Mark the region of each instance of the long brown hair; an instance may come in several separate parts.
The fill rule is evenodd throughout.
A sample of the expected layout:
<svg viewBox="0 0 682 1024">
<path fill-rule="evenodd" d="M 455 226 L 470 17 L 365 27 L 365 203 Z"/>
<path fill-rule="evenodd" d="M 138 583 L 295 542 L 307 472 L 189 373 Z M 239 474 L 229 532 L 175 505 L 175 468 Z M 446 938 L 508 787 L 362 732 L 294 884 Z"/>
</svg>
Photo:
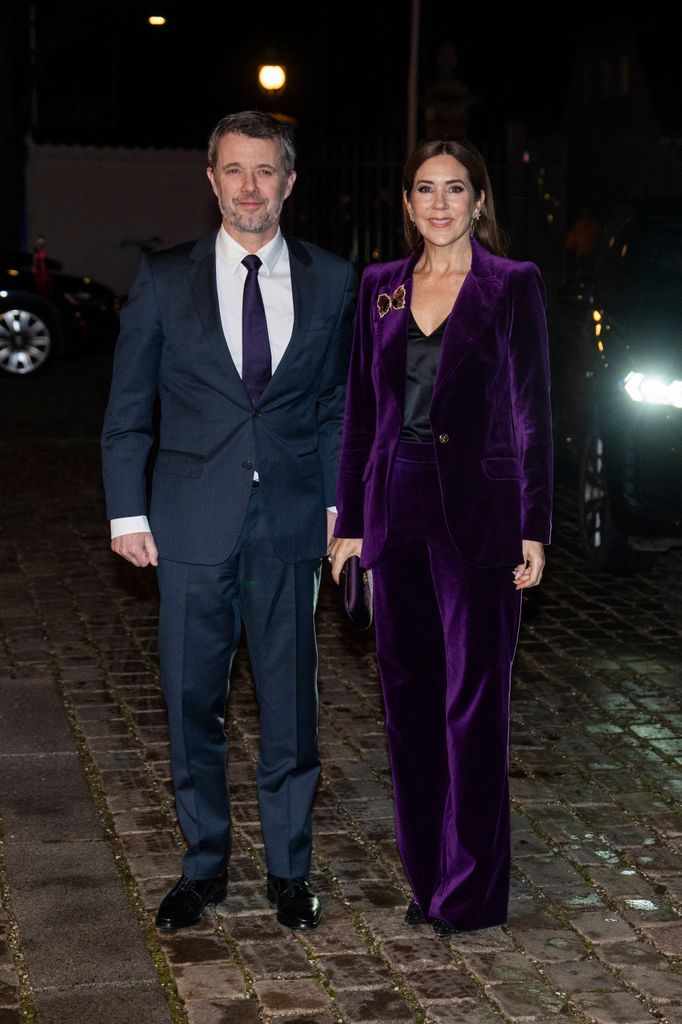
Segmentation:
<svg viewBox="0 0 682 1024">
<path fill-rule="evenodd" d="M 410 197 L 418 170 L 425 161 L 435 156 L 450 155 L 466 168 L 475 196 L 479 197 L 482 191 L 486 194 L 480 209 L 480 217 L 475 223 L 474 233 L 479 242 L 495 255 L 506 255 L 507 241 L 496 221 L 492 189 L 488 172 L 482 155 L 472 143 L 450 140 L 431 140 L 420 142 L 407 159 L 403 172 L 403 185 L 404 195 Z M 403 201 L 403 222 L 405 237 L 410 251 L 414 250 L 421 240 L 421 235 L 409 216 L 405 203 Z"/>
</svg>

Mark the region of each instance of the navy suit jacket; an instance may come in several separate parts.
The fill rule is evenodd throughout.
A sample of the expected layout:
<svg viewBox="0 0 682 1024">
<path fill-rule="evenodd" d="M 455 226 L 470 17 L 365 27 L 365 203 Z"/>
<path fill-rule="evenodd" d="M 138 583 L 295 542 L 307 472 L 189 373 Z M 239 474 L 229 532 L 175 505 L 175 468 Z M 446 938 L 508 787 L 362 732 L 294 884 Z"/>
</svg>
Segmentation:
<svg viewBox="0 0 682 1024">
<path fill-rule="evenodd" d="M 451 538 L 464 559 L 478 567 L 513 567 L 522 563 L 522 539 L 550 542 L 552 491 L 552 443 L 549 369 L 544 286 L 537 266 L 495 256 L 472 238 L 472 262 L 444 331 L 430 414 L 443 507 Z M 338 537 L 363 538 L 362 561 L 367 568 L 376 563 L 386 542 L 390 477 L 403 422 L 409 314 L 413 271 L 422 249 L 406 259 L 368 267 L 362 278 L 351 363 L 337 501 L 339 513 L 334 532 Z"/>
<path fill-rule="evenodd" d="M 246 515 L 254 469 L 258 470 L 271 541 L 280 559 L 289 562 L 318 558 L 326 552 L 326 507 L 334 505 L 355 292 L 355 275 L 350 263 L 309 243 L 288 237 L 294 310 L 294 329 L 286 351 L 255 410 L 231 358 L 221 325 L 216 284 L 215 232 L 203 239 L 146 256 L 122 314 L 109 402 L 102 437 L 103 470 L 108 518 L 147 514 L 161 558 L 191 563 L 216 564 L 228 558 L 236 543 Z M 154 464 L 151 503 L 148 513 L 145 469 L 153 439 L 153 414 L 157 394 L 160 401 L 159 450 Z"/>
</svg>

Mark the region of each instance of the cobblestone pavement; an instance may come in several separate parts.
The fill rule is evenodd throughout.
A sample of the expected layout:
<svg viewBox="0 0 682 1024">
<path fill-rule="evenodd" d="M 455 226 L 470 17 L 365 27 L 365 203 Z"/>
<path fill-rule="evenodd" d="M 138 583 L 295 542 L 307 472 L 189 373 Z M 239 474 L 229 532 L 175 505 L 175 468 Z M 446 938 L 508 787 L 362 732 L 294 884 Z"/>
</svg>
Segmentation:
<svg viewBox="0 0 682 1024">
<path fill-rule="evenodd" d="M 319 613 L 322 781 L 316 801 L 313 881 L 323 898 L 324 920 L 315 932 L 295 934 L 279 927 L 264 896 L 264 866 L 254 784 L 258 721 L 244 650 L 235 665 L 229 729 L 235 839 L 227 901 L 192 930 L 164 937 L 152 927 L 157 902 L 178 874 L 181 841 L 172 809 L 165 716 L 156 667 L 156 596 L 154 576 L 117 561 L 108 551 L 94 438 L 102 392 L 100 364 L 90 363 L 65 402 L 68 367 L 24 388 L 0 386 L 0 400 L 19 426 L 0 443 L 3 497 L 0 509 L 0 825 L 0 893 L 0 1024 L 37 1020 L 41 1024 L 190 1022 L 194 1024 L 244 1024 L 273 1020 L 314 1024 L 413 1021 L 434 1024 L 572 1021 L 605 1024 L 682 1023 L 682 703 L 681 699 L 682 551 L 665 556 L 650 575 L 627 579 L 590 577 L 578 557 L 566 488 L 560 490 L 556 534 L 543 587 L 528 594 L 514 679 L 512 752 L 513 876 L 509 925 L 440 941 L 428 930 L 403 925 L 409 893 L 393 841 L 392 805 L 372 636 L 350 634 L 338 619 L 332 585 L 323 586 Z"/>
</svg>

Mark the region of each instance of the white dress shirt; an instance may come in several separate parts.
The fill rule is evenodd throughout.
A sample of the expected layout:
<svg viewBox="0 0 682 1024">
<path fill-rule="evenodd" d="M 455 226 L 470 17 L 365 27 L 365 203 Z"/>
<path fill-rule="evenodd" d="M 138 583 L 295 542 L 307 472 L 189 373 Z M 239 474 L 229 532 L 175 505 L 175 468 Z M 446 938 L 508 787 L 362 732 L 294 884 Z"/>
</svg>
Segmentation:
<svg viewBox="0 0 682 1024">
<path fill-rule="evenodd" d="M 294 323 L 294 313 L 289 252 L 279 228 L 277 234 L 256 253 L 262 261 L 258 276 L 267 322 L 273 374 L 277 368 L 291 339 Z M 222 225 L 216 238 L 216 273 L 220 318 L 230 355 L 240 376 L 242 375 L 242 312 L 243 292 L 247 271 L 241 261 L 249 252 L 231 237 Z M 135 532 L 146 532 L 150 529 L 147 516 L 139 515 L 111 520 L 111 538 Z"/>
<path fill-rule="evenodd" d="M 272 374 L 277 368 L 291 339 L 294 323 L 294 314 L 289 252 L 279 229 L 276 236 L 256 253 L 263 263 L 257 275 L 265 310 L 271 352 Z M 241 378 L 242 372 L 242 308 L 244 284 L 247 276 L 247 270 L 241 262 L 248 252 L 228 234 L 223 225 L 218 233 L 216 244 L 217 286 L 221 321 L 231 357 Z"/>
</svg>

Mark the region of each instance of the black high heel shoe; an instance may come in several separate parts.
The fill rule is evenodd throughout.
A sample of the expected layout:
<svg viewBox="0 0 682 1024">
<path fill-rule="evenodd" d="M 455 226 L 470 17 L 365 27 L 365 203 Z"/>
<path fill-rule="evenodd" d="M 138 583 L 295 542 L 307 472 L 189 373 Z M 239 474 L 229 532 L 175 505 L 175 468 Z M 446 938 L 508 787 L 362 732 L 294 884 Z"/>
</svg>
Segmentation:
<svg viewBox="0 0 682 1024">
<path fill-rule="evenodd" d="M 423 912 L 416 902 L 412 900 L 409 905 L 405 914 L 405 923 L 411 926 L 414 926 L 427 923 L 427 919 Z"/>
<path fill-rule="evenodd" d="M 445 921 L 439 918 L 431 918 L 431 924 L 435 934 L 440 938 L 448 937 L 459 932 L 459 929 Z"/>
</svg>

